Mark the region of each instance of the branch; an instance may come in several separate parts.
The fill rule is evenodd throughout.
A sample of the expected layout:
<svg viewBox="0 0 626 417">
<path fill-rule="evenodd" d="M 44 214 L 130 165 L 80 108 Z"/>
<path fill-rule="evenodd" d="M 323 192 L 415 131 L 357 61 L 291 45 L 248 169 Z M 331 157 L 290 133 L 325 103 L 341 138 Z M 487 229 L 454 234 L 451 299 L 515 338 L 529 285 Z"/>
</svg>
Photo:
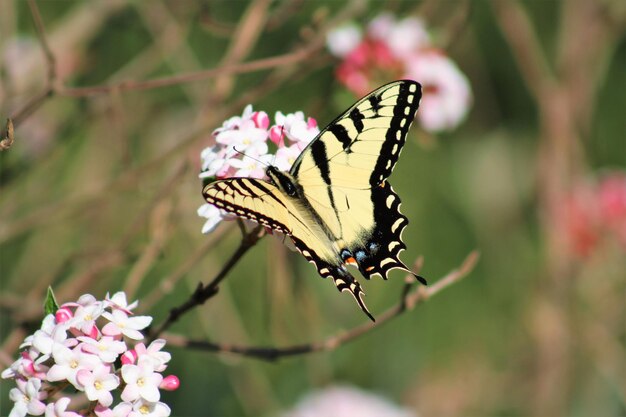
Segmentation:
<svg viewBox="0 0 626 417">
<path fill-rule="evenodd" d="M 209 284 L 204 285 L 200 282 L 196 289 L 190 296 L 188 300 L 179 306 L 171 309 L 167 318 L 161 325 L 154 330 L 149 332 L 148 340 L 151 341 L 155 339 L 166 330 L 184 314 L 190 310 L 200 305 L 217 294 L 219 289 L 219 284 L 249 249 L 253 247 L 264 234 L 264 230 L 260 225 L 250 232 L 244 235 L 240 245 L 220 271 Z"/>
<path fill-rule="evenodd" d="M 47 37 L 42 18 L 35 0 L 28 0 L 28 4 L 37 33 L 38 38 L 45 56 L 48 74 L 48 85 L 51 86 L 56 82 L 56 60 L 47 40 Z"/>
<path fill-rule="evenodd" d="M 554 77 L 547 60 L 528 15 L 522 6 L 516 1 L 506 1 L 492 0 L 491 3 L 497 22 L 509 45 L 515 58 L 524 80 L 529 90 L 538 101 L 554 86 Z"/>
<path fill-rule="evenodd" d="M 339 333 L 322 341 L 284 347 L 240 346 L 228 344 L 213 343 L 206 341 L 190 340 L 182 336 L 173 334 L 165 334 L 164 338 L 172 345 L 180 347 L 222 353 L 229 353 L 267 361 L 274 361 L 286 357 L 325 351 L 331 351 L 367 333 L 420 304 L 468 275 L 474 268 L 479 258 L 479 251 L 472 251 L 458 268 L 452 271 L 435 283 L 427 287 L 420 286 L 417 291 L 410 291 L 414 284 L 413 275 L 403 289 L 400 301 L 378 317 L 376 322 L 367 322 L 348 331 Z"/>
</svg>

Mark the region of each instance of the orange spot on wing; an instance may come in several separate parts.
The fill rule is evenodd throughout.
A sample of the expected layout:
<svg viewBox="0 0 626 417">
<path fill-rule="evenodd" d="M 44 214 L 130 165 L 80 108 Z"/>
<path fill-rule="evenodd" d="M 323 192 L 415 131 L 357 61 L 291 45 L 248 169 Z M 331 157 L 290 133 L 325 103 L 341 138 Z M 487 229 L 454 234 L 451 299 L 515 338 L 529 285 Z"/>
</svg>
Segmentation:
<svg viewBox="0 0 626 417">
<path fill-rule="evenodd" d="M 387 181 L 383 181 L 380 183 L 380 187 L 383 188 L 385 186 L 386 182 Z"/>
<path fill-rule="evenodd" d="M 357 265 L 357 263 L 355 259 L 356 258 L 351 257 L 349 259 L 348 257 L 345 261 L 346 264 Z"/>
<path fill-rule="evenodd" d="M 369 266 L 371 267 L 367 267 L 365 270 L 368 272 L 374 269 L 374 266 Z"/>
</svg>

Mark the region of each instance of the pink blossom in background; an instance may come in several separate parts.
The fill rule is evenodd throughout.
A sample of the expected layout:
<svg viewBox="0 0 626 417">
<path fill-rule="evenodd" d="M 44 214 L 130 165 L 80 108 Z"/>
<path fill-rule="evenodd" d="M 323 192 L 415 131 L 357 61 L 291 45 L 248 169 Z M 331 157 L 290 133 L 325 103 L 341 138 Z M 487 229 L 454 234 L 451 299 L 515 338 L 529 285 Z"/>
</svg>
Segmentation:
<svg viewBox="0 0 626 417">
<path fill-rule="evenodd" d="M 378 395 L 354 387 L 344 386 L 335 386 L 312 392 L 301 400 L 292 410 L 283 413 L 281 417 L 317 417 L 321 416 L 344 417 L 416 417 L 417 414 L 407 409 L 398 406 Z"/>
<path fill-rule="evenodd" d="M 336 29 L 327 34 L 327 46 L 330 52 L 341 60 L 335 71 L 337 80 L 356 95 L 360 97 L 378 86 L 397 79 L 414 79 L 423 85 L 423 97 L 417 117 L 422 128 L 430 132 L 439 132 L 454 129 L 465 119 L 471 105 L 472 96 L 469 82 L 453 61 L 434 45 L 424 23 L 416 17 L 397 19 L 389 13 L 383 13 L 370 21 L 363 30 L 353 23 Z"/>
<path fill-rule="evenodd" d="M 433 132 L 450 130 L 457 126 L 466 116 L 472 99 L 468 81 L 465 76 L 451 60 L 441 51 L 430 49 L 418 54 L 411 56 L 407 70 L 408 78 L 418 80 L 422 85 L 422 98 L 417 116 L 419 123 L 425 130 Z"/>
<path fill-rule="evenodd" d="M 569 249 L 572 253 L 582 258 L 591 256 L 599 245 L 604 243 L 617 242 L 626 252 L 626 173 L 615 172 L 606 175 L 595 182 L 584 182 L 577 184 L 565 198 L 561 211 L 557 216 L 558 225 Z"/>
</svg>

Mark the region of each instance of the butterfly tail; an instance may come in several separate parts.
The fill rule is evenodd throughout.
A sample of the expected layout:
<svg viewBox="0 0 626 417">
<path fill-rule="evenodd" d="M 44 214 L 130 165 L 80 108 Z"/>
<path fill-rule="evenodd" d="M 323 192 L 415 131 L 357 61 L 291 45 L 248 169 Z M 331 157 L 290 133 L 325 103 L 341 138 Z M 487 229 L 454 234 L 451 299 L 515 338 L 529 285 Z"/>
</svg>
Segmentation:
<svg viewBox="0 0 626 417">
<path fill-rule="evenodd" d="M 357 280 L 346 270 L 342 268 L 337 268 L 336 273 L 332 275 L 335 284 L 340 292 L 349 291 L 363 312 L 375 323 L 375 319 L 368 309 L 363 299 L 364 294 L 365 294 Z"/>
</svg>

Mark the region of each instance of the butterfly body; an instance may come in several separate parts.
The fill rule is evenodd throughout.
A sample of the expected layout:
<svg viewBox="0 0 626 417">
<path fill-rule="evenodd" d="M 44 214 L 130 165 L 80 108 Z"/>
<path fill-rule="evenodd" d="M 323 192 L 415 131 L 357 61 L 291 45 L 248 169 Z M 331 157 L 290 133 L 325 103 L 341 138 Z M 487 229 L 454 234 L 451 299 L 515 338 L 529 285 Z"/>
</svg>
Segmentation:
<svg viewBox="0 0 626 417">
<path fill-rule="evenodd" d="M 363 292 L 357 280 L 351 275 L 346 266 L 354 265 L 367 280 L 378 274 L 386 280 L 391 269 L 410 271 L 399 259 L 399 253 L 407 247 L 401 239 L 401 234 L 409 220 L 399 212 L 400 200 L 387 180 L 398 158 L 421 97 L 421 86 L 413 81 L 404 80 L 385 85 L 362 99 L 332 122 L 303 150 L 288 173 L 271 166 L 266 169 L 267 181 L 250 178 L 231 178 L 214 182 L 204 187 L 203 194 L 208 202 L 226 211 L 284 233 L 292 239 L 296 247 L 308 261 L 314 263 L 322 278 L 332 277 L 339 291 L 349 291 L 365 313 L 373 320 L 363 301 Z"/>
</svg>

